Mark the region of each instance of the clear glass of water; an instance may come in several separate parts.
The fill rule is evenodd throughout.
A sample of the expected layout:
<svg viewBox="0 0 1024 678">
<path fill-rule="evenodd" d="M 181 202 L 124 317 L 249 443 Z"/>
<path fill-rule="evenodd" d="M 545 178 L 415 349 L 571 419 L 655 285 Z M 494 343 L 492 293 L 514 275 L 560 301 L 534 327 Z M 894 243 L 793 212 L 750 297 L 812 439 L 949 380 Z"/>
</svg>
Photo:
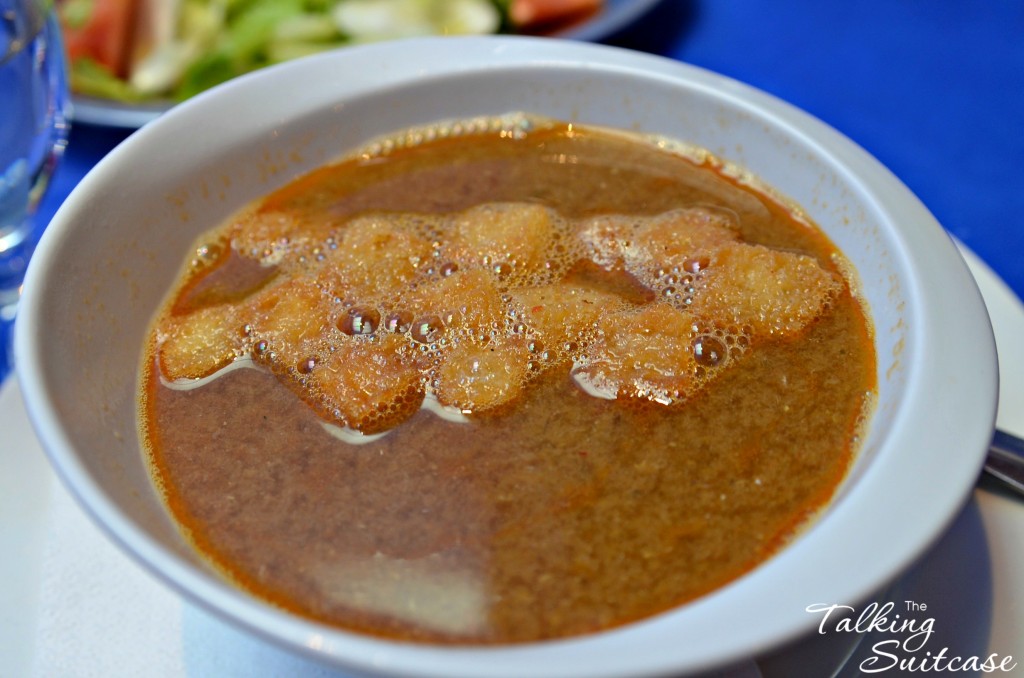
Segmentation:
<svg viewBox="0 0 1024 678">
<path fill-rule="evenodd" d="M 64 147 L 68 129 L 67 115 L 68 101 L 64 54 L 58 26 L 51 0 L 0 0 L 0 332 L 9 333 L 28 260 L 45 225 L 36 222 L 32 217 Z M 10 346 L 9 335 L 0 344 Z"/>
</svg>

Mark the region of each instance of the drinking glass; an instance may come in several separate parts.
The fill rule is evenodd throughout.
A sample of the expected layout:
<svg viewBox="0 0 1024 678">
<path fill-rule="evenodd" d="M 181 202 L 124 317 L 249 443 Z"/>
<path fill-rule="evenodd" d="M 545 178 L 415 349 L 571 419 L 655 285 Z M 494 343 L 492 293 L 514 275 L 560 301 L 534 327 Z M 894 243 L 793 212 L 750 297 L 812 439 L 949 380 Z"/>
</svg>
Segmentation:
<svg viewBox="0 0 1024 678">
<path fill-rule="evenodd" d="M 45 225 L 36 222 L 32 217 L 64 146 L 68 129 L 67 114 L 68 100 L 63 49 L 58 25 L 51 0 L 0 0 L 0 348 L 0 375 L 10 360 L 10 329 L 28 260 Z"/>
</svg>

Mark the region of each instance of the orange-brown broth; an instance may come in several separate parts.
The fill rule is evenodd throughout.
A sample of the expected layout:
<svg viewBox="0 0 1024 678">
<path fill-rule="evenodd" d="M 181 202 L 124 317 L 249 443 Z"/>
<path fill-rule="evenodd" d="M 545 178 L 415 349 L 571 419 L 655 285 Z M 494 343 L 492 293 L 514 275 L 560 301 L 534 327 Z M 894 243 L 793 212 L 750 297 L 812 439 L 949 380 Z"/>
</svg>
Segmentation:
<svg viewBox="0 0 1024 678">
<path fill-rule="evenodd" d="M 797 340 L 766 341 L 682 406 L 587 396 L 562 369 L 545 372 L 514 405 L 455 424 L 423 410 L 378 440 L 364 445 L 348 445 L 323 431 L 319 414 L 268 371 L 239 369 L 194 390 L 174 391 L 161 385 L 156 361 L 149 358 L 144 401 L 145 431 L 155 477 L 172 512 L 198 549 L 236 583 L 287 610 L 345 628 L 376 635 L 441 643 L 506 643 L 567 636 L 604 629 L 655 614 L 709 592 L 748 571 L 780 548 L 809 517 L 829 500 L 847 470 L 874 385 L 874 358 L 870 330 L 862 308 L 847 287 Z M 295 210 L 317 222 L 327 212 L 333 224 L 365 211 L 451 212 L 489 201 L 538 201 L 573 219 L 602 213 L 655 214 L 689 204 L 714 204 L 736 212 L 744 240 L 809 254 L 837 273 L 833 245 L 777 202 L 722 175 L 712 164 L 701 165 L 634 140 L 557 126 L 514 140 L 487 133 L 426 143 L 362 162 L 358 158 L 319 170 L 265 198 L 261 209 Z M 185 280 L 167 312 L 181 313 L 231 294 L 230 280 L 220 293 L 197 277 Z M 241 287 L 258 287 L 260 276 L 242 275 Z"/>
</svg>

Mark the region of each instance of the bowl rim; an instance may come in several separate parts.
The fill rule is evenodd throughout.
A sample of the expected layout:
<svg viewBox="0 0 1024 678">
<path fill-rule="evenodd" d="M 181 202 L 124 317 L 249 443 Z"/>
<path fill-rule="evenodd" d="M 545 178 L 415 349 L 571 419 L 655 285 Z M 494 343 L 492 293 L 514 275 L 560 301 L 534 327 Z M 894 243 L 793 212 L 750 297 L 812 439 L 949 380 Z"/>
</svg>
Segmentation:
<svg viewBox="0 0 1024 678">
<path fill-rule="evenodd" d="M 510 68 L 581 70 L 590 74 L 614 72 L 639 79 L 686 85 L 772 123 L 845 171 L 890 223 L 915 225 L 893 231 L 913 276 L 904 292 L 919 317 L 909 331 L 921 352 L 907 356 L 908 398 L 894 419 L 893 433 L 883 444 L 889 462 L 867 470 L 828 519 L 836 528 L 806 535 L 786 548 L 790 560 L 802 559 L 811 571 L 802 583 L 813 592 L 837 591 L 843 599 L 830 602 L 854 604 L 875 591 L 908 566 L 944 532 L 968 496 L 980 468 L 995 421 L 997 378 L 994 338 L 981 295 L 951 239 L 909 189 L 865 151 L 822 121 L 760 90 L 703 69 L 669 59 L 602 45 L 516 36 L 491 36 L 468 38 L 422 38 L 356 47 L 285 63 L 237 79 L 192 98 L 136 132 L 97 165 L 72 192 L 43 235 L 27 275 L 15 330 L 15 364 L 31 421 L 57 474 L 93 520 L 126 552 L 187 598 L 264 638 L 314 658 L 357 671 L 415 676 L 575 676 L 656 675 L 672 671 L 709 669 L 774 647 L 815 626 L 803 608 L 779 613 L 788 581 L 777 555 L 741 580 L 776 589 L 757 603 L 773 610 L 773 627 L 753 629 L 737 622 L 740 613 L 757 618 L 764 610 L 746 609 L 741 595 L 751 586 L 730 585 L 671 612 L 597 634 L 518 646 L 456 648 L 408 644 L 348 633 L 283 613 L 202 572 L 156 541 L 109 499 L 76 456 L 74 437 L 58 416 L 45 375 L 46 356 L 41 347 L 45 301 L 58 284 L 48 273 L 62 255 L 61 242 L 92 191 L 117 173 L 119 158 L 158 143 L 175 127 L 216 118 L 221 100 L 263 91 L 292 92 L 303 75 L 358 68 L 373 68 L 376 80 L 360 79 L 350 86 L 356 96 L 410 84 L 427 75 L 453 77 Z M 880 540 L 879 526 L 885 526 L 884 542 L 891 547 L 874 550 L 844 582 L 827 577 L 837 557 L 854 557 L 844 540 L 867 546 Z M 661 652 L 635 655 L 631 645 L 649 638 L 670 641 Z M 951 345 L 973 345 L 975 362 L 948 360 Z M 927 474 L 929 459 L 907 450 L 925 450 L 945 465 L 941 474 Z M 968 399 L 980 414 L 973 421 L 961 422 L 961 408 Z M 960 304 L 949 303 L 946 292 L 954 284 L 960 288 Z M 403 54 L 417 54 L 413 63 L 397 64 Z M 711 634 L 729 628 L 733 634 L 724 640 Z M 939 404 L 924 401 L 936 393 L 944 395 Z M 694 642 L 679 642 L 683 632 Z M 826 601 L 807 599 L 801 606 Z"/>
</svg>

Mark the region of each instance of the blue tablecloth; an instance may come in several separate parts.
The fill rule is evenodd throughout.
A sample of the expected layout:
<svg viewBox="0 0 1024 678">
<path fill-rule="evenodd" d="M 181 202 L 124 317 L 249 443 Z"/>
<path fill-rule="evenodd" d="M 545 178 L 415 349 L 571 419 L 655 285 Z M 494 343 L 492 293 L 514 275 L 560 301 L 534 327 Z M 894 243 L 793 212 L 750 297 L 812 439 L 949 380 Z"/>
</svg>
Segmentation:
<svg viewBox="0 0 1024 678">
<path fill-rule="evenodd" d="M 765 90 L 810 112 L 863 146 L 907 184 L 950 232 L 981 256 L 1019 296 L 1024 296 L 1024 127 L 1024 3 L 1010 0 L 968 3 L 951 0 L 863 0 L 854 4 L 792 0 L 665 0 L 643 19 L 608 39 L 611 44 L 658 54 L 713 70 Z M 87 171 L 126 136 L 128 132 L 81 125 L 74 127 L 65 156 L 38 216 L 47 221 Z M 8 369 L 0 349 L 0 380 Z"/>
</svg>

